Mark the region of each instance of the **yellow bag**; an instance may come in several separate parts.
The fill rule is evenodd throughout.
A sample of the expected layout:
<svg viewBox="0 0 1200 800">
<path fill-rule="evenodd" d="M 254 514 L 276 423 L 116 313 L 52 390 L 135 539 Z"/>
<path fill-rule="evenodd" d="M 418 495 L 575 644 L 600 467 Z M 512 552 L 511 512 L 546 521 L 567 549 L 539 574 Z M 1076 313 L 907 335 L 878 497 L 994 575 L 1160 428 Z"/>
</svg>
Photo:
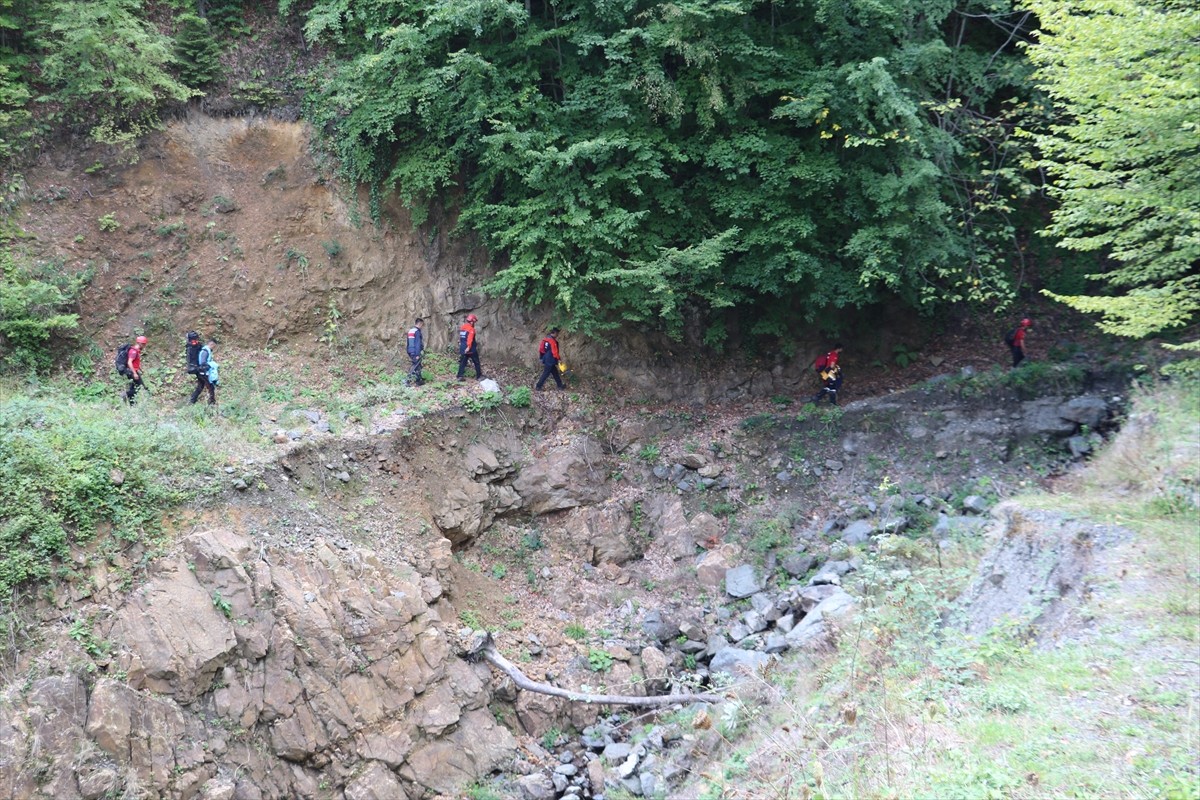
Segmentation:
<svg viewBox="0 0 1200 800">
<path fill-rule="evenodd" d="M 567 370 L 567 366 L 564 361 L 560 361 L 557 365 L 558 371 L 564 375 Z"/>
</svg>

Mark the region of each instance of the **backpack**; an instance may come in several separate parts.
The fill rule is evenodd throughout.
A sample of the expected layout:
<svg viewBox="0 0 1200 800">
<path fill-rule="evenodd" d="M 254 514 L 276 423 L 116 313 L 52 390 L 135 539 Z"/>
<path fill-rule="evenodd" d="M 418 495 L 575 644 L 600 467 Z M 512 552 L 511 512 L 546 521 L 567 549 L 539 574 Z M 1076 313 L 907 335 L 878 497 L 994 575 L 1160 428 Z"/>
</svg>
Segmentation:
<svg viewBox="0 0 1200 800">
<path fill-rule="evenodd" d="M 118 374 L 127 377 L 132 377 L 132 374 L 128 367 L 128 353 L 132 345 L 128 342 L 121 345 L 116 352 L 114 363 L 115 368 Z"/>
<path fill-rule="evenodd" d="M 814 363 L 814 371 L 819 373 L 825 370 L 828 362 L 828 353 L 817 358 Z"/>
<path fill-rule="evenodd" d="M 1018 330 L 1020 326 L 1016 326 L 1007 333 L 1005 334 L 1004 339 L 1005 344 L 1011 347 L 1015 344 L 1016 335 Z"/>
<path fill-rule="evenodd" d="M 201 371 L 199 367 L 199 354 L 202 347 L 200 340 L 200 334 L 194 330 L 187 333 L 186 356 L 187 374 L 199 374 Z"/>
</svg>

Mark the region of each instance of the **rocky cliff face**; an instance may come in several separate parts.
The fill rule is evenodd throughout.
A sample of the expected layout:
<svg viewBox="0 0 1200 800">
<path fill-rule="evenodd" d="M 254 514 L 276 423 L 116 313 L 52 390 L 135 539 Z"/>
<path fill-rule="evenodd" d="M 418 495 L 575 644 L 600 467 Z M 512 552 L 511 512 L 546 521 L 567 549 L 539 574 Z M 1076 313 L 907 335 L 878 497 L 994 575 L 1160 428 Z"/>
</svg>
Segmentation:
<svg viewBox="0 0 1200 800">
<path fill-rule="evenodd" d="M 0 700 L 0 796 L 18 798 L 152 797 L 209 800 L 418 798 L 452 793 L 498 769 L 525 774 L 530 792 L 549 781 L 558 796 L 592 796 L 612 786 L 663 786 L 670 772 L 641 757 L 613 777 L 591 757 L 575 757 L 567 774 L 539 772 L 554 758 L 536 743 L 555 732 L 617 725 L 590 706 L 528 692 L 455 655 L 462 624 L 487 627 L 534 679 L 573 689 L 600 684 L 633 695 L 664 693 L 790 653 L 824 647 L 839 613 L 853 602 L 838 586 L 867 552 L 899 534 L 947 539 L 972 535 L 1003 484 L 1029 476 L 1032 456 L 1069 462 L 1102 436 L 1121 400 L 1108 393 L 1030 397 L 999 390 L 967 394 L 946 381 L 837 411 L 709 420 L 668 413 L 611 419 L 611 409 L 557 397 L 535 407 L 468 414 L 460 409 L 409 422 L 404 429 L 339 437 L 317 427 L 279 444 L 277 456 L 226 471 L 224 505 L 201 513 L 164 555 L 126 552 L 53 601 L 38 603 L 40 640 L 23 647 L 15 669 L 6 663 Z M 584 748 L 593 752 L 628 735 L 607 727 Z"/>
<path fill-rule="evenodd" d="M 106 677 L 68 666 L 47 672 L 33 665 L 24 681 L 6 686 L 0 723 L 0 793 L 13 798 L 155 797 L 184 799 L 345 797 L 352 800 L 419 797 L 431 792 L 451 792 L 511 759 L 516 741 L 488 712 L 487 673 L 452 655 L 442 583 L 450 562 L 449 540 L 439 539 L 404 578 L 368 551 L 318 542 L 306 555 L 266 549 L 230 530 L 212 529 L 187 536 L 174 554 L 156 561 L 142 586 L 99 611 L 94 640 L 117 643 L 111 652 L 92 652 Z"/>
</svg>

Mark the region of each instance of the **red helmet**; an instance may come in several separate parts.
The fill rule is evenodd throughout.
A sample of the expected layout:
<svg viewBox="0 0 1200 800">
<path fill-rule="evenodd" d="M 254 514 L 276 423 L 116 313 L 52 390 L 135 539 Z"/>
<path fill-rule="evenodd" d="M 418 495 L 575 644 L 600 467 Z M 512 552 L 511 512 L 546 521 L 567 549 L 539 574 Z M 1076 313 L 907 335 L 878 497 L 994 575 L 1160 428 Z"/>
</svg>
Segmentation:
<svg viewBox="0 0 1200 800">
<path fill-rule="evenodd" d="M 1031 319 L 1025 318 L 1021 320 L 1021 327 L 1031 327 L 1032 323 Z"/>
<path fill-rule="evenodd" d="M 472 314 L 467 315 L 466 320 L 469 323 L 474 323 L 478 321 L 478 316 Z"/>
<path fill-rule="evenodd" d="M 148 343 L 147 337 L 143 336 L 139 336 L 135 339 L 137 344 L 142 345 Z"/>
</svg>

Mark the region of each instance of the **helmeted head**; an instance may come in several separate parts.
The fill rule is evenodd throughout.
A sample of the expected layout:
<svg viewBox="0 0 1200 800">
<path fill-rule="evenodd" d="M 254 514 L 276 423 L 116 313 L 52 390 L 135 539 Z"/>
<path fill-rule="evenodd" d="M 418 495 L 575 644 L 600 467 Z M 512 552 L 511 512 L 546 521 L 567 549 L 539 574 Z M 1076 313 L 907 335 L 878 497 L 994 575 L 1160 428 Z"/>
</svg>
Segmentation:
<svg viewBox="0 0 1200 800">
<path fill-rule="evenodd" d="M 473 314 L 467 314 L 466 321 L 473 324 L 478 321 L 478 317 Z"/>
<path fill-rule="evenodd" d="M 560 328 L 556 327 L 554 327 L 549 330 L 549 335 L 553 336 L 557 336 L 560 332 Z"/>
<path fill-rule="evenodd" d="M 145 335 L 136 337 L 136 342 L 139 346 L 144 345 L 148 343 L 148 339 Z"/>
<path fill-rule="evenodd" d="M 1032 322 L 1030 318 L 1025 318 L 1021 320 L 1021 327 L 1028 328 L 1032 326 Z"/>
</svg>

